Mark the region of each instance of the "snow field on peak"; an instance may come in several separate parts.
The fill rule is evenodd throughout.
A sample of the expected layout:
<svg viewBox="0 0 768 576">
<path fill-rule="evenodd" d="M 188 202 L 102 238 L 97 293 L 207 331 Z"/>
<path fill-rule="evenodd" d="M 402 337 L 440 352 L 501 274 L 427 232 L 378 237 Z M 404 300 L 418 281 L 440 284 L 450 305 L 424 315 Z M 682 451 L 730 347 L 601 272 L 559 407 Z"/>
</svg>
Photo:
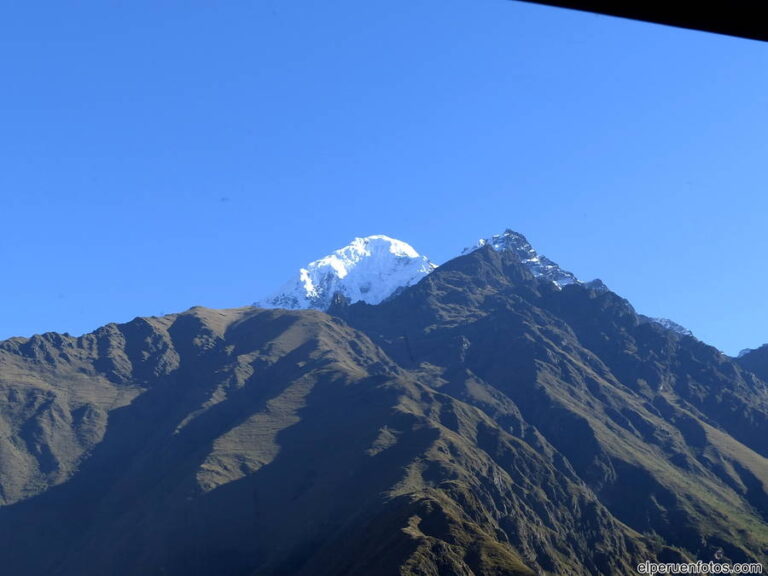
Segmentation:
<svg viewBox="0 0 768 576">
<path fill-rule="evenodd" d="M 328 309 L 336 292 L 353 302 L 361 301 L 371 304 L 378 304 L 401 288 L 413 285 L 437 267 L 407 243 L 380 234 L 362 238 L 356 238 L 348 245 L 300 269 L 297 278 L 288 282 L 276 293 L 258 304 L 264 306 L 297 309 L 311 308 Z"/>
</svg>

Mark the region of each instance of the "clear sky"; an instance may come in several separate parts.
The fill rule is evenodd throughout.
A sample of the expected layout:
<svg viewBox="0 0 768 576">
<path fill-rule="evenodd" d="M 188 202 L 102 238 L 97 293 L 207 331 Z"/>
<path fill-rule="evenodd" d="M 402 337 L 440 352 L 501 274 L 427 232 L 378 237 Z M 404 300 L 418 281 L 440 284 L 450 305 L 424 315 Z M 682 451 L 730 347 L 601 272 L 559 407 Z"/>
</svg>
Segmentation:
<svg viewBox="0 0 768 576">
<path fill-rule="evenodd" d="M 768 138 L 768 44 L 502 0 L 262 0 L 222 2 L 84 1 L 74 2 L 6 2 L 0 12 L 0 258 L 0 338 L 57 330 L 79 335 L 108 322 L 184 310 L 191 306 L 230 307 L 248 304 L 276 288 L 301 265 L 366 234 L 386 234 L 406 241 L 440 264 L 477 238 L 512 228 L 526 234 L 538 250 L 584 279 L 599 277 L 643 313 L 673 318 L 727 353 L 768 342 L 767 282 Z"/>
</svg>

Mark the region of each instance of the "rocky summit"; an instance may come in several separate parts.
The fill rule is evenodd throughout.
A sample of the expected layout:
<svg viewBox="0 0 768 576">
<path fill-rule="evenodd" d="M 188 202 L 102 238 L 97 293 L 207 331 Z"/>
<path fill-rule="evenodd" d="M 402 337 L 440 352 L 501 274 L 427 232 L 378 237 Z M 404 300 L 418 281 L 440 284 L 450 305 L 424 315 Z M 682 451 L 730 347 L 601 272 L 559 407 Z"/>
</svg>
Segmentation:
<svg viewBox="0 0 768 576">
<path fill-rule="evenodd" d="M 384 237 L 357 243 L 355 249 L 321 265 L 306 267 L 313 286 L 328 286 L 313 306 L 304 281 L 293 300 L 231 310 L 195 308 L 182 313 L 108 325 L 80 338 L 52 333 L 0 342 L 0 567 L 12 575 L 329 576 L 354 575 L 625 575 L 643 561 L 767 562 L 768 558 L 768 366 L 763 348 L 735 360 L 693 337 L 638 315 L 630 303 L 601 284 L 559 280 L 551 262 L 532 254 L 517 237 L 503 235 L 437 267 Z M 335 280 L 316 284 L 312 270 L 333 270 L 337 280 L 351 279 L 363 261 L 380 258 L 403 272 L 404 283 L 385 273 L 386 290 L 373 279 L 369 290 L 335 290 Z"/>
</svg>

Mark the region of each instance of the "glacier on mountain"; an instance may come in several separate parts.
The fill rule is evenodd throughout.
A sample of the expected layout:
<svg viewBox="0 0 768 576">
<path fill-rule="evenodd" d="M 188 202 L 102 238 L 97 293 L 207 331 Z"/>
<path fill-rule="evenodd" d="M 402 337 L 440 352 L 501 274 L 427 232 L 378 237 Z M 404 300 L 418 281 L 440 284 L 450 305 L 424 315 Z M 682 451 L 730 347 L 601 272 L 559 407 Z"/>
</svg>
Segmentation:
<svg viewBox="0 0 768 576">
<path fill-rule="evenodd" d="M 257 303 L 263 307 L 276 307 L 292 309 L 312 308 L 326 310 L 330 305 L 335 295 L 339 294 L 352 303 L 362 301 L 371 304 L 378 304 L 398 290 L 416 283 L 437 267 L 408 244 L 384 235 L 374 235 L 362 238 L 356 238 L 348 245 L 323 258 L 312 262 L 299 270 L 297 277 L 288 282 L 274 294 Z"/>
</svg>

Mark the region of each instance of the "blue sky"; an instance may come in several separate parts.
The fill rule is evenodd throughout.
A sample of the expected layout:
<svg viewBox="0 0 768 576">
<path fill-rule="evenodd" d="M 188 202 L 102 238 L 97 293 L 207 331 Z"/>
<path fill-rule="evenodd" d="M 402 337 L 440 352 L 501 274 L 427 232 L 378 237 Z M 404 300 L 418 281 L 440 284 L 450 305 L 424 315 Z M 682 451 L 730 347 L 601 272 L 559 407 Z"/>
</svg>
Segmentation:
<svg viewBox="0 0 768 576">
<path fill-rule="evenodd" d="M 45 13 L 32 3 L 8 2 L 0 13 L 0 216 L 3 281 L 0 285 L 0 338 L 57 330 L 79 335 L 108 322 L 183 310 L 193 305 L 228 307 L 251 303 L 286 280 L 297 267 L 363 235 L 388 233 L 441 263 L 475 240 L 510 227 L 527 235 L 536 248 L 585 280 L 598 276 L 642 312 L 672 318 L 730 354 L 768 341 L 767 266 L 768 44 L 502 0 L 489 0 L 166 2 L 48 3 Z"/>
</svg>

